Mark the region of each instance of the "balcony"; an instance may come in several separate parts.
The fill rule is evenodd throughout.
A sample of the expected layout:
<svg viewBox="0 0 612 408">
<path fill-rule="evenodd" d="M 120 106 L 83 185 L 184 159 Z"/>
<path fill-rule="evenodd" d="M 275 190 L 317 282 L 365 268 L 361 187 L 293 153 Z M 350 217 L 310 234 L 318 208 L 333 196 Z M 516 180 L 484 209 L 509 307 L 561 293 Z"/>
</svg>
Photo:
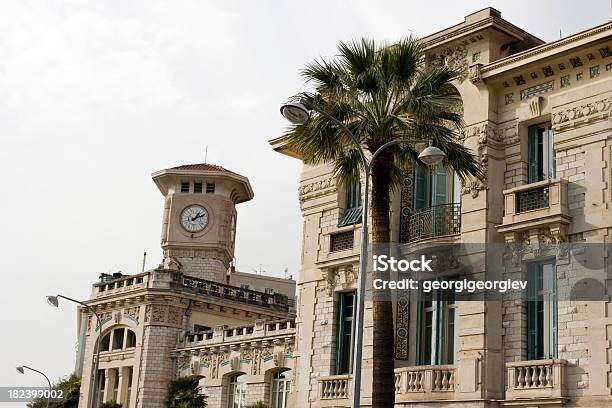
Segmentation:
<svg viewBox="0 0 612 408">
<path fill-rule="evenodd" d="M 318 406 L 325 407 L 350 407 L 351 405 L 349 398 L 351 394 L 352 384 L 352 376 L 348 374 L 343 375 L 337 375 L 321 377 L 319 379 L 319 398 L 321 402 Z"/>
<path fill-rule="evenodd" d="M 426 239 L 444 236 L 460 234 L 461 224 L 461 204 L 457 203 L 446 204 L 438 205 L 427 208 L 421 209 L 411 213 L 409 209 L 403 209 L 402 213 L 400 231 L 400 242 L 404 243 L 408 243 Z"/>
<path fill-rule="evenodd" d="M 399 368 L 395 370 L 395 382 L 396 402 L 425 401 L 446 400 L 455 399 L 456 369 L 454 365 L 429 365 L 427 366 L 420 366 Z"/>
<path fill-rule="evenodd" d="M 566 389 L 565 385 L 567 361 L 560 359 L 549 359 L 545 360 L 538 360 L 506 363 L 507 375 L 506 405 L 514 405 L 511 401 L 530 399 L 563 399 L 566 394 Z"/>
<path fill-rule="evenodd" d="M 568 205 L 567 180 L 561 179 L 554 179 L 529 184 L 504 191 L 505 213 L 503 217 L 502 225 L 497 228 L 500 233 L 527 231 L 547 226 L 569 224 L 571 220 Z"/>
</svg>

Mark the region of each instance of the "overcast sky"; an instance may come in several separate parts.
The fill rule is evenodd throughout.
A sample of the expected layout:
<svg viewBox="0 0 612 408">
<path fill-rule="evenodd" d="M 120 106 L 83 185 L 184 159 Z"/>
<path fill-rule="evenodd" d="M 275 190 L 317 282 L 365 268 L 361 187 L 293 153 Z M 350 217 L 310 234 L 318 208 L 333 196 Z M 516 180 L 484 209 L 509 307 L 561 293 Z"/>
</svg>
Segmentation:
<svg viewBox="0 0 612 408">
<path fill-rule="evenodd" d="M 63 302 L 58 310 L 48 307 L 43 295 L 59 293 L 85 300 L 100 272 L 139 273 L 143 250 L 149 254 L 147 268 L 155 267 L 162 260 L 159 245 L 163 199 L 150 178 L 150 172 L 181 164 L 202 162 L 208 145 L 208 160 L 249 177 L 255 192 L 255 200 L 240 205 L 236 256 L 239 271 L 262 270 L 281 277 L 285 267 L 295 276 L 299 269 L 302 224 L 297 197 L 300 162 L 273 152 L 266 141 L 283 133 L 285 122 L 278 112 L 280 102 L 303 88 L 298 69 L 315 57 L 333 55 L 338 41 L 367 36 L 380 40 L 395 40 L 412 32 L 420 37 L 460 22 L 465 15 L 492 4 L 506 19 L 547 41 L 579 31 L 609 20 L 610 2 L 605 0 L 576 3 L 567 1 L 311 1 L 159 1 L 1 0 L 0 5 L 0 247 L 2 277 L 0 355 L 0 386 L 37 385 L 42 383 L 35 375 L 18 376 L 13 366 L 27 364 L 47 372 L 53 379 L 68 374 L 73 368 L 76 337 L 76 308 Z"/>
</svg>

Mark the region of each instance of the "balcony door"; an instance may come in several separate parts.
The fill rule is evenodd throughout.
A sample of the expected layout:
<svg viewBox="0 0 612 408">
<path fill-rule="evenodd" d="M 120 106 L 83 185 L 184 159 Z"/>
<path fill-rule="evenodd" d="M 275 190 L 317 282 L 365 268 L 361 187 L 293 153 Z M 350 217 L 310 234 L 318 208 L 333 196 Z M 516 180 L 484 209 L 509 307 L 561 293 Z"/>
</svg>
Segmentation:
<svg viewBox="0 0 612 408">
<path fill-rule="evenodd" d="M 417 365 L 429 365 L 454 364 L 455 359 L 458 349 L 458 340 L 457 309 L 453 293 L 419 293 L 417 324 L 417 351 L 416 355 L 417 359 Z"/>
<path fill-rule="evenodd" d="M 457 209 L 452 204 L 459 204 L 461 200 L 460 186 L 460 182 L 456 173 L 449 168 L 441 165 L 431 169 L 425 169 L 418 167 L 415 170 L 415 177 L 414 200 L 413 207 L 415 213 L 421 212 L 422 216 L 418 218 L 418 234 L 424 237 L 431 236 L 439 236 L 449 234 L 456 224 Z M 429 210 L 429 215 L 423 212 Z"/>
<path fill-rule="evenodd" d="M 527 263 L 528 283 L 527 322 L 527 360 L 537 360 L 557 357 L 558 331 L 557 326 L 557 305 L 556 270 L 554 260 L 549 260 L 538 262 Z"/>
</svg>

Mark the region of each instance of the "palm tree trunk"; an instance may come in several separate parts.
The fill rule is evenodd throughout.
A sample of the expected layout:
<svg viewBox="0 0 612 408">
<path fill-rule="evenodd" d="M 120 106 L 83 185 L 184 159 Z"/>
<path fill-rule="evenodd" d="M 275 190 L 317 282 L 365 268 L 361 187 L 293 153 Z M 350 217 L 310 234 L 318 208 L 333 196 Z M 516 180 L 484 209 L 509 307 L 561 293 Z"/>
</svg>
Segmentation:
<svg viewBox="0 0 612 408">
<path fill-rule="evenodd" d="M 373 291 L 373 356 L 372 360 L 373 370 L 372 408 L 388 408 L 393 407 L 395 394 L 394 377 L 394 336 L 393 313 L 390 293 L 389 289 Z M 390 165 L 393 156 L 390 151 L 379 157 L 373 165 L 372 172 L 372 193 L 371 202 L 372 240 L 374 253 L 378 255 L 388 253 L 388 247 L 390 240 Z M 372 279 L 379 279 L 388 280 L 390 276 L 389 272 L 375 271 Z"/>
</svg>

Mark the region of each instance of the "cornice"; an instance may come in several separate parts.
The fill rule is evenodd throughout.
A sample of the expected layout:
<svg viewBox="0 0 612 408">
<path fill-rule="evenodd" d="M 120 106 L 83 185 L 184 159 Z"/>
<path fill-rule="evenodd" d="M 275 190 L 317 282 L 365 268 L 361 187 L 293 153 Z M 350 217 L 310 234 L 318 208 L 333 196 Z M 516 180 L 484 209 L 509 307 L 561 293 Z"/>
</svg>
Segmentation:
<svg viewBox="0 0 612 408">
<path fill-rule="evenodd" d="M 487 76 L 486 74 L 515 63 L 561 48 L 567 45 L 575 43 L 590 37 L 592 37 L 612 29 L 612 22 L 608 22 L 603 24 L 562 39 L 549 43 L 541 45 L 507 57 L 484 66 L 480 70 L 483 77 Z"/>
</svg>

